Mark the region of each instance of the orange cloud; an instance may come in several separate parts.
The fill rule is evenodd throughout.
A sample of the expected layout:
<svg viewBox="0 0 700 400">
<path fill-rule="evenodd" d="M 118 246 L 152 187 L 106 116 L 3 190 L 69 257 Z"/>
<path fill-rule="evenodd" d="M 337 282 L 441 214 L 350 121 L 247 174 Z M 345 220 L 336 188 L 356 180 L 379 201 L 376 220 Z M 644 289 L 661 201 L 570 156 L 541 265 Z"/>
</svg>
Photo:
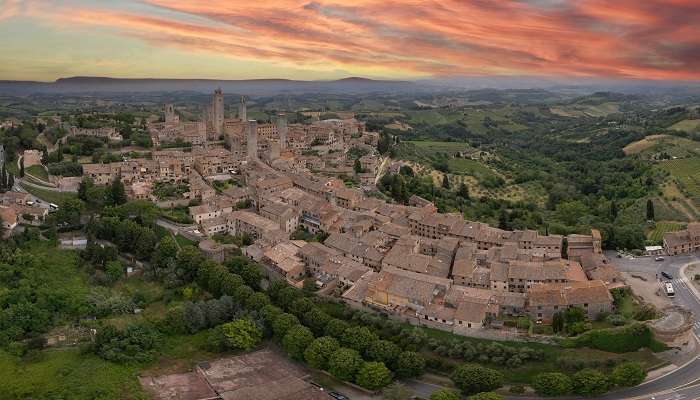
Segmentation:
<svg viewBox="0 0 700 400">
<path fill-rule="evenodd" d="M 226 0 L 144 0 L 149 6 L 142 13 L 98 5 L 74 9 L 64 4 L 49 11 L 38 7 L 32 9 L 33 16 L 60 23 L 108 28 L 118 33 L 139 38 L 155 46 L 172 46 L 196 52 L 204 51 L 238 59 L 264 61 L 309 68 L 357 70 L 374 68 L 403 75 L 454 75 L 521 74 L 613 77 L 647 79 L 700 79 L 700 2 L 693 0 L 582 0 L 574 2 L 558 0 L 431 0 L 352 0 L 270 0 L 254 2 L 234 2 Z M 0 8 L 0 17 L 17 13 L 16 1 L 5 1 L 7 7 Z"/>
</svg>

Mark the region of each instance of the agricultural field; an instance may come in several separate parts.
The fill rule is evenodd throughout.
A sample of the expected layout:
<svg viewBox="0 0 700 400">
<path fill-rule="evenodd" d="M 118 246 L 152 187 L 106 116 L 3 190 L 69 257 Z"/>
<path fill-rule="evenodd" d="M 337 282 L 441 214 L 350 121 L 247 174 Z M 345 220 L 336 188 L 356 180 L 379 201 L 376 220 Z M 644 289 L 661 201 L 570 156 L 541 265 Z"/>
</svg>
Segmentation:
<svg viewBox="0 0 700 400">
<path fill-rule="evenodd" d="M 687 119 L 676 123 L 668 128 L 670 129 L 677 130 L 687 132 L 692 132 L 696 131 L 700 129 L 700 119 Z"/>
<path fill-rule="evenodd" d="M 566 117 L 578 118 L 583 117 L 602 117 L 619 112 L 620 108 L 619 104 L 611 102 L 607 102 L 595 105 L 589 104 L 577 104 L 556 106 L 550 108 L 550 112 L 553 114 Z"/>
<path fill-rule="evenodd" d="M 700 207 L 700 157 L 690 157 L 692 158 L 678 159 L 665 161 L 658 163 L 659 167 L 668 172 L 677 183 L 682 194 L 690 199 L 696 207 Z"/>
<path fill-rule="evenodd" d="M 655 155 L 663 152 L 672 157 L 684 158 L 700 154 L 700 143 L 689 139 L 667 135 L 650 135 L 638 141 L 631 143 L 623 148 L 624 154 L 629 155 L 638 154 L 646 159 L 650 159 Z"/>
<path fill-rule="evenodd" d="M 673 232 L 681 230 L 685 228 L 685 225 L 677 222 L 657 222 L 653 229 L 649 230 L 647 234 L 647 239 L 656 243 L 661 243 L 663 239 L 663 235 L 667 232 Z"/>
</svg>

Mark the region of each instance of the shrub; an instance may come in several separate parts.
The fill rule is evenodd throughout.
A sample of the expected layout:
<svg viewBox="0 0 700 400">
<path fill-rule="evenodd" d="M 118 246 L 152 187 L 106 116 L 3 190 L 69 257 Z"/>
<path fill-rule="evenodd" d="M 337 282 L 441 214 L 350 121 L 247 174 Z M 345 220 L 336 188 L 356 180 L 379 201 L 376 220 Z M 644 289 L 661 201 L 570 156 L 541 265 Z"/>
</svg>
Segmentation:
<svg viewBox="0 0 700 400">
<path fill-rule="evenodd" d="M 503 375 L 498 371 L 475 364 L 463 364 L 455 369 L 452 374 L 451 378 L 457 387 L 466 395 L 495 390 L 502 386 L 503 380 Z"/>
<path fill-rule="evenodd" d="M 491 392 L 484 392 L 468 397 L 468 399 L 466 400 L 503 400 L 503 398 L 501 395 Z"/>
<path fill-rule="evenodd" d="M 618 328 L 592 330 L 584 333 L 573 341 L 573 345 L 577 347 L 588 347 L 610 352 L 621 353 L 633 352 L 645 347 L 655 350 L 659 347 L 659 343 L 655 341 L 651 329 L 647 326 L 640 323 Z"/>
<path fill-rule="evenodd" d="M 214 329 L 212 340 L 216 344 L 218 343 L 219 348 L 224 349 L 250 350 L 259 344 L 262 339 L 262 330 L 254 323 L 247 319 L 240 319 L 227 323 L 223 324 Z"/>
<path fill-rule="evenodd" d="M 311 367 L 319 369 L 326 369 L 330 357 L 340 346 L 336 339 L 328 336 L 325 336 L 314 340 L 304 352 L 304 357 L 306 361 Z"/>
<path fill-rule="evenodd" d="M 431 394 L 429 399 L 432 400 L 460 400 L 460 396 L 459 393 L 452 390 L 446 389 L 441 389 L 436 391 Z"/>
<path fill-rule="evenodd" d="M 539 374 L 533 379 L 532 386 L 539 395 L 548 396 L 561 396 L 569 393 L 572 389 L 572 382 L 569 377 L 561 373 L 552 372 L 554 373 L 543 373 Z"/>
<path fill-rule="evenodd" d="M 307 328 L 301 325 L 296 325 L 288 330 L 282 341 L 282 345 L 285 351 L 293 358 L 297 360 L 302 360 L 304 356 L 304 352 L 314 339 L 313 333 Z"/>
<path fill-rule="evenodd" d="M 647 374 L 643 367 L 638 363 L 628 362 L 619 365 L 615 367 L 612 373 L 612 379 L 615 384 L 623 387 L 636 386 L 643 382 Z"/>
<path fill-rule="evenodd" d="M 573 375 L 572 384 L 573 382 L 573 390 L 576 394 L 584 396 L 597 396 L 606 392 L 610 387 L 610 383 L 606 377 L 601 373 L 595 370 L 589 369 L 584 369 Z"/>
<path fill-rule="evenodd" d="M 403 378 L 416 377 L 422 375 L 426 363 L 424 358 L 418 353 L 410 351 L 405 351 L 398 355 L 396 366 L 396 372 L 398 376 Z"/>
</svg>

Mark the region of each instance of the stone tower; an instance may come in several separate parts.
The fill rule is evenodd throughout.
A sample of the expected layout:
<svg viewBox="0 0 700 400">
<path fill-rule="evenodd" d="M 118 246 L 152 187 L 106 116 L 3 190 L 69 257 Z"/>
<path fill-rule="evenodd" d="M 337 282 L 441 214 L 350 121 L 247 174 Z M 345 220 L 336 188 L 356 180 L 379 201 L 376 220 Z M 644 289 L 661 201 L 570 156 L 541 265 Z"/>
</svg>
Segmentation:
<svg viewBox="0 0 700 400">
<path fill-rule="evenodd" d="M 165 111 L 165 120 L 166 124 L 177 124 L 179 121 L 179 117 L 175 112 L 173 104 L 167 104 L 166 103 L 164 113 Z"/>
<path fill-rule="evenodd" d="M 258 158 L 257 129 L 257 120 L 248 120 L 247 143 L 247 157 L 249 161 L 255 160 Z"/>
<path fill-rule="evenodd" d="M 287 129 L 288 131 L 286 114 L 280 113 L 277 118 L 277 128 L 279 136 L 279 142 L 280 150 L 284 151 L 287 146 Z"/>
<path fill-rule="evenodd" d="M 244 96 L 241 96 L 240 102 L 238 110 L 238 116 L 241 121 L 247 121 L 247 108 L 246 101 Z"/>
<path fill-rule="evenodd" d="M 220 87 L 214 93 L 213 97 L 212 106 L 212 123 L 214 132 L 219 136 L 223 134 L 224 130 L 224 96 Z"/>
</svg>

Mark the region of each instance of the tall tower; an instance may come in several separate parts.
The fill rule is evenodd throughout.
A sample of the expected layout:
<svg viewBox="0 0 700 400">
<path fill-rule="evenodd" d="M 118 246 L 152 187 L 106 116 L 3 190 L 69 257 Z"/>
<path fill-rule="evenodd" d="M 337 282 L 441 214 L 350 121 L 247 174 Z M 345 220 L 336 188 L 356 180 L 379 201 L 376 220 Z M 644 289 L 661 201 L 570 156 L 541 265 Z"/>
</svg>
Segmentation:
<svg viewBox="0 0 700 400">
<path fill-rule="evenodd" d="M 279 142 L 280 150 L 285 150 L 287 146 L 287 123 L 286 114 L 280 113 L 277 117 L 277 128 L 279 136 Z"/>
<path fill-rule="evenodd" d="M 224 96 L 220 87 L 214 91 L 212 106 L 212 122 L 213 128 L 217 135 L 219 136 L 223 134 L 224 120 Z"/>
<path fill-rule="evenodd" d="M 165 115 L 165 122 L 168 124 L 175 124 L 179 122 L 179 117 L 175 112 L 173 104 L 166 104 L 164 109 Z"/>
<path fill-rule="evenodd" d="M 240 102 L 238 110 L 238 116 L 241 121 L 247 121 L 247 108 L 246 101 L 244 96 L 241 96 Z"/>
<path fill-rule="evenodd" d="M 247 157 L 249 161 L 256 160 L 258 157 L 257 132 L 257 120 L 248 120 L 247 145 Z"/>
</svg>

